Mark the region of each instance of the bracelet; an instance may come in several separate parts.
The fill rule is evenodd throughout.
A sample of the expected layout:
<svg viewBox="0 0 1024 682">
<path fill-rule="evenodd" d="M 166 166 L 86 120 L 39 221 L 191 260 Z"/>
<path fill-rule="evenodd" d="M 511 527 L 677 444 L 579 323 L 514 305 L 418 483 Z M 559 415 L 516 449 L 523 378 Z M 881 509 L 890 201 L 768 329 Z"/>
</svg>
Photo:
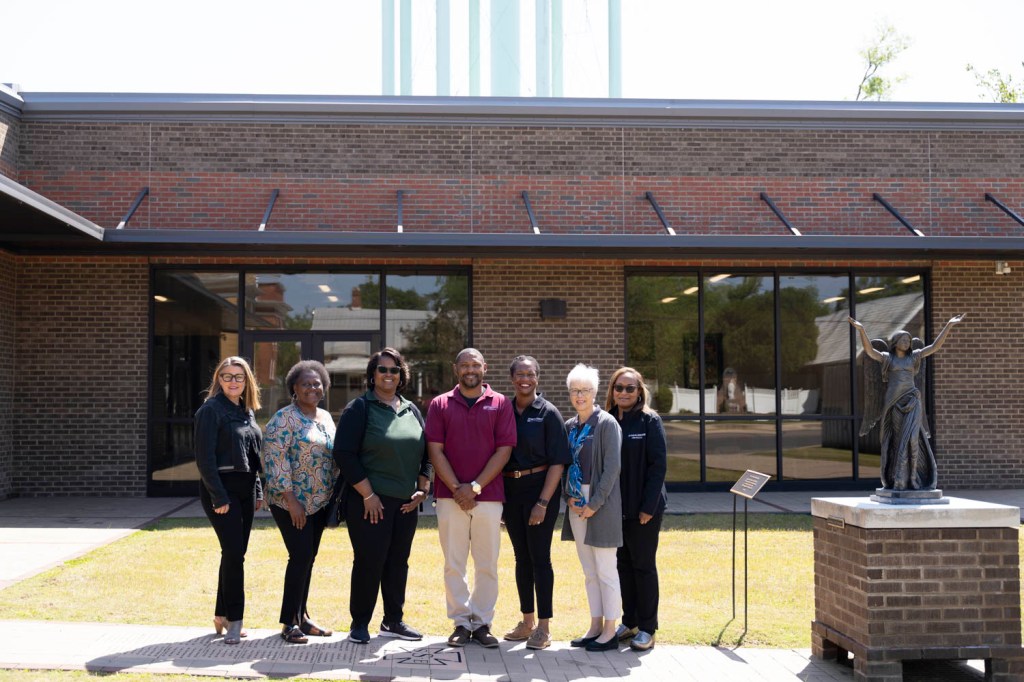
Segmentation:
<svg viewBox="0 0 1024 682">
<path fill-rule="evenodd" d="M 536 506 L 540 506 L 541 508 L 546 510 L 548 507 L 548 503 L 549 501 L 538 499 L 537 503 L 536 501 Z"/>
<path fill-rule="evenodd" d="M 375 496 L 376 495 L 375 491 L 368 496 L 363 498 L 364 501 L 367 501 Z"/>
</svg>

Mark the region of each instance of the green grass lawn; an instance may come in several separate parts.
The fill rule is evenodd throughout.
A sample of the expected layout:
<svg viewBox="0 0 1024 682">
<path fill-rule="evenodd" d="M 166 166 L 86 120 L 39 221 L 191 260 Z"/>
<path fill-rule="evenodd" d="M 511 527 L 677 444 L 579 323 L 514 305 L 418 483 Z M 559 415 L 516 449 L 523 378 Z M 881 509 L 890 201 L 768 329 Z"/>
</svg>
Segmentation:
<svg viewBox="0 0 1024 682">
<path fill-rule="evenodd" d="M 751 514 L 748 633 L 743 634 L 742 589 L 742 534 L 738 535 L 737 618 L 732 619 L 731 561 L 732 515 L 667 516 L 659 551 L 661 594 L 659 641 L 670 643 L 808 647 L 813 613 L 813 567 L 811 517 L 802 515 Z M 166 520 L 64 565 L 0 591 L 0 618 L 207 626 L 211 624 L 219 550 L 214 533 L 205 519 Z M 423 517 L 413 546 L 405 620 L 429 634 L 447 636 L 452 626 L 445 613 L 441 555 L 434 518 Z M 261 628 L 277 627 L 283 575 L 287 556 L 278 531 L 271 520 L 256 522 L 246 560 L 247 600 L 246 625 Z M 326 532 L 316 564 L 310 602 L 313 615 L 323 624 L 347 631 L 351 549 L 344 527 Z M 559 541 L 557 531 L 552 551 L 556 575 L 553 637 L 564 640 L 580 635 L 589 623 L 582 575 L 573 543 Z M 516 624 L 519 616 L 514 580 L 512 547 L 504 535 L 500 563 L 501 590 L 494 629 L 499 635 Z"/>
</svg>

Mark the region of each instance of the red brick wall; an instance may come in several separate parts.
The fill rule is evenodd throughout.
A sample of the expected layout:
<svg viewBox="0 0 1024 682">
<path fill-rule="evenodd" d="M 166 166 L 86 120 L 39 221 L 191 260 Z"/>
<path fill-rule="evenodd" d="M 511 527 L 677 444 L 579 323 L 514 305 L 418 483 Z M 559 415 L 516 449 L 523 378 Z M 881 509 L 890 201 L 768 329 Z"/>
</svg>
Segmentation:
<svg viewBox="0 0 1024 682">
<path fill-rule="evenodd" d="M 11 253 L 0 250 L 0 347 L 8 351 L 0 354 L 0 500 L 12 495 L 13 455 L 12 426 L 14 418 L 14 355 L 8 350 L 14 348 L 15 340 L 16 268 L 17 260 Z"/>
<path fill-rule="evenodd" d="M 603 396 L 611 372 L 622 365 L 625 355 L 623 263 L 614 261 L 482 260 L 475 261 L 473 269 L 473 340 L 489 364 L 488 382 L 497 390 L 508 395 L 512 392 L 508 369 L 511 359 L 520 354 L 532 354 L 541 365 L 540 388 L 567 418 L 574 414 L 568 402 L 565 378 L 575 364 L 581 362 L 597 367 L 600 373 L 599 395 Z M 564 299 L 566 303 L 566 319 L 541 319 L 539 301 L 546 298 Z"/>
<path fill-rule="evenodd" d="M 936 333 L 953 314 L 967 312 L 967 319 L 955 328 L 938 354 L 934 356 L 936 445 L 941 487 L 973 488 L 990 487 L 1024 487 L 1024 474 L 1020 446 L 1024 441 L 1024 408 L 1021 404 L 1021 386 L 1024 379 L 1024 262 L 1010 262 L 1013 272 L 1002 276 L 994 274 L 994 263 L 940 262 L 933 267 L 933 325 Z"/>
<path fill-rule="evenodd" d="M 766 191 L 796 227 L 806 234 L 904 235 L 908 232 L 871 197 L 877 191 L 927 235 L 1015 235 L 1019 227 L 982 197 L 988 190 L 1012 207 L 1024 204 L 1021 157 L 1005 152 L 1024 145 L 1024 133 L 1013 131 L 909 131 L 588 127 L 329 123 L 95 122 L 30 121 L 21 125 L 19 177 L 25 184 L 103 226 L 115 226 L 141 187 L 150 186 L 151 194 L 129 225 L 134 228 L 256 229 L 273 188 L 282 190 L 268 229 L 393 230 L 397 219 L 396 189 L 407 190 L 403 223 L 408 231 L 502 232 L 530 230 L 521 192 L 528 191 L 540 226 L 546 232 L 659 233 L 663 229 L 643 194 L 652 191 L 677 232 L 700 234 L 786 234 L 785 229 L 758 196 Z"/>
<path fill-rule="evenodd" d="M 148 367 L 147 358 L 149 269 L 144 258 L 20 257 L 18 264 L 14 365 L 13 451 L 18 454 L 13 463 L 12 488 L 20 496 L 63 494 L 142 496 L 146 489 L 146 433 L 148 406 Z"/>
</svg>

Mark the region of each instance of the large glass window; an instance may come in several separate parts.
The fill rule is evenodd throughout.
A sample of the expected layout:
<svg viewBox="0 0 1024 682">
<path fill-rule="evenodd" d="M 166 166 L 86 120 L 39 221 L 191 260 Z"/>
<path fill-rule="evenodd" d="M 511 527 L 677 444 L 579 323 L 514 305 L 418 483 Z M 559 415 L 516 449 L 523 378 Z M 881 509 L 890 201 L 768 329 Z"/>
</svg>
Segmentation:
<svg viewBox="0 0 1024 682">
<path fill-rule="evenodd" d="M 195 466 L 192 431 L 194 413 L 202 403 L 214 368 L 224 356 L 241 355 L 250 361 L 262 391 L 264 407 L 257 418 L 262 424 L 291 399 L 284 380 L 289 369 L 301 358 L 323 361 L 333 381 L 324 405 L 336 418 L 346 404 L 364 391 L 367 357 L 386 343 L 401 349 L 414 373 L 405 393 L 424 407 L 433 396 L 451 387 L 450 365 L 458 350 L 470 344 L 470 280 L 468 271 L 415 273 L 382 270 L 344 273 L 319 271 L 298 272 L 240 271 L 200 272 L 160 269 L 153 272 L 153 322 L 151 396 L 150 491 L 157 494 L 194 494 L 198 473 Z"/>
<path fill-rule="evenodd" d="M 698 334 L 698 279 L 695 275 L 637 275 L 628 278 L 626 283 L 627 353 L 629 364 L 642 373 L 651 393 L 654 408 L 663 414 L 700 414 L 699 395 L 702 383 L 699 371 Z"/>
<path fill-rule="evenodd" d="M 626 363 L 640 369 L 651 388 L 668 437 L 668 482 L 673 483 L 723 483 L 733 481 L 749 468 L 789 481 L 829 481 L 870 480 L 878 478 L 878 430 L 858 438 L 859 417 L 866 410 L 863 353 L 855 341 L 848 320 L 851 313 L 864 323 L 871 338 L 888 338 L 899 328 L 925 339 L 925 281 L 921 272 L 736 272 L 724 269 L 695 272 L 629 272 L 626 281 Z"/>
<path fill-rule="evenodd" d="M 704 277 L 704 305 L 705 333 L 704 342 L 705 380 L 714 380 L 715 402 L 706 411 L 721 414 L 774 414 L 776 410 L 775 390 L 774 297 L 773 277 L 763 275 L 733 275 L 726 273 L 713 273 Z"/>
</svg>

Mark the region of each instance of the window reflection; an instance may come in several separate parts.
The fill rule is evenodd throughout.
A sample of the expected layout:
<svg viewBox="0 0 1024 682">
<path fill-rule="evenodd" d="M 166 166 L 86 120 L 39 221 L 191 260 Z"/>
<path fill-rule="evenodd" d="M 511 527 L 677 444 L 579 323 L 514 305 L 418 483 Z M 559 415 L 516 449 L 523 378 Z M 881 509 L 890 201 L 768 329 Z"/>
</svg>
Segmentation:
<svg viewBox="0 0 1024 682">
<path fill-rule="evenodd" d="M 667 466 L 666 481 L 681 482 L 700 482 L 700 422 L 696 420 L 669 420 L 662 422 L 666 432 L 667 446 Z"/>
<path fill-rule="evenodd" d="M 850 328 L 848 322 L 850 301 L 849 276 L 801 275 L 785 275 L 780 277 L 780 291 L 781 413 L 785 415 L 815 414 L 850 415 Z"/>
<path fill-rule="evenodd" d="M 706 276 L 704 283 L 705 339 L 704 343 L 705 365 L 703 388 L 714 387 L 715 400 L 706 406 L 707 414 L 775 414 L 774 283 L 772 277 L 760 275 L 733 276 L 725 272 Z"/>
<path fill-rule="evenodd" d="M 776 459 L 776 425 L 774 420 L 740 421 L 708 421 L 706 425 L 707 465 L 707 481 L 736 481 L 744 471 L 750 469 L 773 476 L 777 474 Z"/>
<path fill-rule="evenodd" d="M 248 273 L 245 278 L 245 327 L 251 330 L 375 331 L 380 328 L 380 277 L 375 274 L 347 274 L 308 272 L 295 274 L 277 273 Z"/>
<path fill-rule="evenodd" d="M 385 301 L 387 325 L 385 332 L 385 343 L 401 351 L 410 369 L 410 382 L 403 390 L 403 394 L 415 401 L 424 413 L 432 398 L 451 389 L 454 382 L 450 368 L 457 352 L 469 344 L 469 276 L 460 274 L 388 275 Z"/>
<path fill-rule="evenodd" d="M 697 361 L 698 333 L 698 280 L 696 275 L 636 275 L 628 278 L 626 286 L 627 363 L 642 373 L 652 396 L 653 408 L 664 414 L 698 414 L 700 410 L 699 401 L 699 367 Z"/>
<path fill-rule="evenodd" d="M 852 420 L 830 420 L 826 421 L 782 421 L 783 456 L 783 479 L 850 479 L 853 475 Z M 874 473 L 871 468 L 871 458 L 861 455 L 861 478 L 870 478 L 876 475 L 878 455 L 874 456 Z"/>
</svg>

